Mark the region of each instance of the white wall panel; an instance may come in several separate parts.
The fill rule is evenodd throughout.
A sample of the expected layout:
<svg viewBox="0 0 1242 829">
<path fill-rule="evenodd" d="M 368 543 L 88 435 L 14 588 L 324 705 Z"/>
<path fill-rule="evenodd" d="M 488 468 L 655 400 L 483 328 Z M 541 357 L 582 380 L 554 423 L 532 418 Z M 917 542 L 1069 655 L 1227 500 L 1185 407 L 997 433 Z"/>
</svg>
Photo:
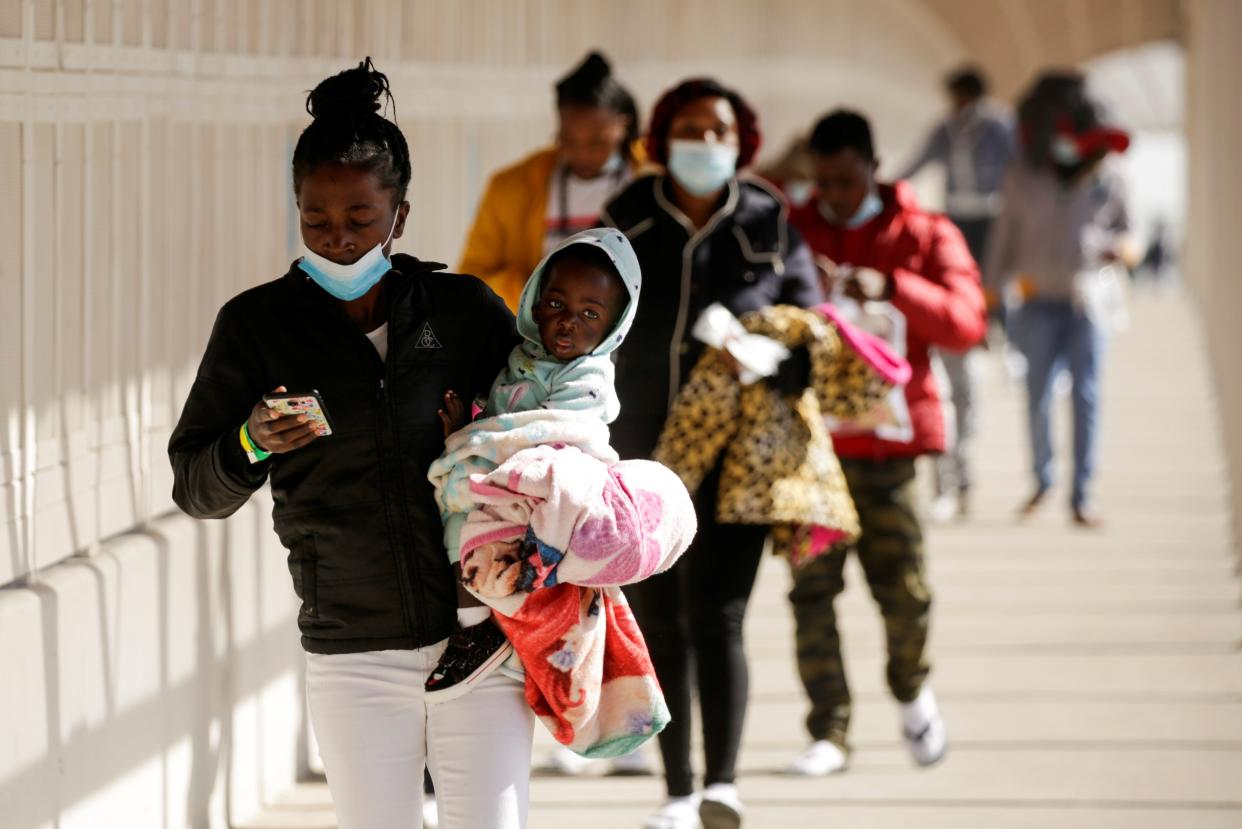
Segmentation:
<svg viewBox="0 0 1242 829">
<path fill-rule="evenodd" d="M 1185 272 L 1199 299 L 1213 361 L 1217 398 L 1231 470 L 1235 539 L 1242 540 L 1242 372 L 1238 371 L 1242 352 L 1242 328 L 1237 324 L 1242 307 L 1242 288 L 1237 277 L 1238 262 L 1242 260 L 1242 236 L 1237 232 L 1242 215 L 1238 194 L 1242 187 L 1242 169 L 1238 162 L 1238 149 L 1242 144 L 1242 103 L 1235 82 L 1242 64 L 1237 42 L 1242 30 L 1242 6 L 1229 0 L 1192 0 L 1187 4 L 1188 34 L 1187 64 L 1189 97 L 1187 109 L 1189 201 Z"/>
<path fill-rule="evenodd" d="M 42 827 L 226 827 L 225 780 L 238 773 L 227 789 L 235 822 L 249 816 L 297 776 L 295 747 L 305 739 L 300 689 L 302 657 L 290 618 L 296 610 L 286 583 L 284 558 L 267 528 L 268 499 L 259 498 L 227 523 L 202 524 L 180 516 L 157 521 L 144 533 L 119 536 L 89 557 L 74 557 L 43 571 L 38 585 L 0 591 L 0 649 L 6 654 L 6 681 L 0 685 L 4 740 L 0 742 L 0 809 L 6 829 Z"/>
</svg>

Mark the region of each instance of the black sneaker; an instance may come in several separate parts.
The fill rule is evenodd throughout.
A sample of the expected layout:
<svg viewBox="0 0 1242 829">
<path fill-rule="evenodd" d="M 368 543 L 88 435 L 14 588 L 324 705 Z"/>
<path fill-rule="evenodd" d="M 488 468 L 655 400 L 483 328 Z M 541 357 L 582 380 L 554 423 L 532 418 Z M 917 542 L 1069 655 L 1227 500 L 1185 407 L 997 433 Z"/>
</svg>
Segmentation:
<svg viewBox="0 0 1242 829">
<path fill-rule="evenodd" d="M 479 682 L 497 668 L 512 653 L 512 646 L 495 622 L 490 618 L 483 622 L 463 629 L 449 637 L 447 646 L 437 665 L 430 674 L 424 685 L 426 704 L 436 704 L 450 701 L 468 693 L 474 684 Z"/>
</svg>

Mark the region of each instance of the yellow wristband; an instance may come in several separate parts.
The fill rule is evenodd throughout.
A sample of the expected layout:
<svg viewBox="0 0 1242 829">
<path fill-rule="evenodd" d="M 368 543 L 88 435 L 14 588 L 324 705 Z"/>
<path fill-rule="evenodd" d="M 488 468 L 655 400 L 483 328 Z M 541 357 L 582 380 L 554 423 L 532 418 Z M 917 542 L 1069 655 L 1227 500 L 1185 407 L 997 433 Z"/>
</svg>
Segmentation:
<svg viewBox="0 0 1242 829">
<path fill-rule="evenodd" d="M 239 431 L 240 442 L 247 456 L 250 463 L 258 463 L 270 457 L 271 453 L 261 449 L 254 442 L 248 432 L 248 423 L 243 423 Z"/>
</svg>

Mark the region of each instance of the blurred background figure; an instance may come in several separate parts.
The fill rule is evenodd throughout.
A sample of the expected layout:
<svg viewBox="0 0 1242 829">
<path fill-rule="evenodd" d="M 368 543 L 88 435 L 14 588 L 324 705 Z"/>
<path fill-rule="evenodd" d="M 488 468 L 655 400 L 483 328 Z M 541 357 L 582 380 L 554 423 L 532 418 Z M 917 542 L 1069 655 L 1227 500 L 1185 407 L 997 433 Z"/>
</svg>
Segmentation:
<svg viewBox="0 0 1242 829">
<path fill-rule="evenodd" d="M 807 136 L 800 134 L 787 142 L 785 148 L 775 160 L 755 170 L 756 174 L 767 180 L 780 189 L 792 207 L 799 207 L 808 201 L 814 188 L 814 178 L 812 162 Z"/>
<path fill-rule="evenodd" d="M 1000 209 L 1000 191 L 1004 174 L 1016 154 L 1011 114 L 1005 107 L 987 97 L 988 85 L 981 70 L 969 66 L 953 71 L 944 82 L 950 105 L 950 113 L 930 134 L 920 153 L 895 176 L 899 179 L 910 179 L 928 164 L 942 164 L 945 174 L 945 212 L 961 231 L 973 256 L 979 260 L 983 255 L 989 230 Z"/>
<path fill-rule="evenodd" d="M 1158 286 L 1163 285 L 1172 262 L 1173 255 L 1169 229 L 1165 221 L 1157 219 L 1153 224 L 1147 242 L 1146 248 L 1142 258 L 1133 272 L 1135 283 L 1146 281 Z"/>
<path fill-rule="evenodd" d="M 557 129 L 555 145 L 538 150 L 517 163 L 496 173 L 489 181 L 468 236 L 458 270 L 481 277 L 516 311 L 521 289 L 541 259 L 566 237 L 598 224 L 601 206 L 630 180 L 644 159 L 638 140 L 639 116 L 633 97 L 613 76 L 609 62 L 598 52 L 591 52 L 576 68 L 556 83 Z"/>
<path fill-rule="evenodd" d="M 961 231 L 974 259 L 981 261 L 991 226 L 1000 209 L 1000 190 L 1003 177 L 1016 152 L 1010 112 L 987 97 L 988 87 L 982 71 L 968 65 L 948 75 L 944 84 L 950 103 L 950 114 L 931 133 L 919 154 L 898 174 L 898 179 L 910 179 L 928 164 L 941 165 L 945 174 L 945 212 Z M 928 515 L 935 521 L 945 521 L 956 515 L 964 518 L 968 513 L 971 481 L 969 451 L 978 420 L 974 351 L 938 350 L 949 392 L 946 403 L 951 403 L 951 417 L 945 418 L 950 427 L 945 453 L 936 459 L 935 495 Z"/>
<path fill-rule="evenodd" d="M 989 244 L 984 277 L 993 298 L 1012 280 L 1020 303 L 1017 340 L 1027 362 L 1028 418 L 1035 490 L 1021 509 L 1026 516 L 1040 508 L 1054 481 L 1050 420 L 1054 382 L 1063 368 L 1068 368 L 1072 381 L 1074 474 L 1069 507 L 1076 525 L 1095 528 L 1100 522 L 1089 500 L 1098 434 L 1100 373 L 1107 336 L 1125 314 L 1118 265 L 1131 258 L 1125 242 L 1129 226 L 1123 181 L 1103 162 L 1109 153 L 1122 152 L 1129 146 L 1129 134 L 1106 123 L 1101 106 L 1087 95 L 1084 76 L 1073 71 L 1041 75 L 1021 101 L 1019 115 L 1023 157 L 1006 178 L 1003 210 Z"/>
<path fill-rule="evenodd" d="M 885 623 L 888 687 L 898 703 L 899 727 L 911 756 L 920 765 L 936 764 L 947 750 L 947 731 L 927 678 L 931 669 L 926 650 L 932 600 L 925 571 L 923 530 L 917 508 L 916 457 L 945 450 L 944 422 L 929 351 L 934 346 L 964 351 L 979 341 L 986 331 L 985 305 L 976 265 L 958 229 L 942 216 L 920 210 L 907 183 L 880 184 L 876 182 L 877 159 L 869 121 L 855 112 L 839 110 L 824 116 L 809 138 L 817 187 L 810 202 L 792 212 L 791 221 L 817 256 L 832 294 L 865 305 L 883 304 L 904 323 L 904 342 L 892 343 L 909 361 L 913 374 L 903 393 L 911 429 L 901 438 L 877 430 L 837 429 L 832 438 L 860 519 L 861 533 L 854 550 Z M 849 550 L 841 546 L 794 570 L 791 597 L 794 611 L 798 670 L 812 707 L 805 724 L 813 742 L 789 765 L 792 774 L 818 776 L 845 769 L 852 704 L 842 656 L 834 601 L 844 589 L 844 567 Z"/>
</svg>

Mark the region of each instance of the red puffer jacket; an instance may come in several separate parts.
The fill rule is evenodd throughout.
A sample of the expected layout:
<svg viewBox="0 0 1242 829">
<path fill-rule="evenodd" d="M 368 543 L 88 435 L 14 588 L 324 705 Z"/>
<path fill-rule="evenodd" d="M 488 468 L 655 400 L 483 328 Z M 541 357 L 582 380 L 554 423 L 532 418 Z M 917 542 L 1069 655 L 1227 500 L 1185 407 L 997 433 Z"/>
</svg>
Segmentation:
<svg viewBox="0 0 1242 829">
<path fill-rule="evenodd" d="M 981 340 L 986 330 L 986 313 L 978 269 L 959 230 L 946 217 L 921 211 L 909 186 L 899 181 L 896 186 L 880 185 L 884 209 L 878 216 L 857 228 L 850 229 L 830 224 L 822 215 L 814 198 L 792 212 L 790 219 L 813 251 L 841 264 L 873 268 L 892 277 L 893 304 L 907 319 L 907 357 L 913 373 L 905 392 L 915 432 L 910 443 L 887 442 L 870 435 L 834 437 L 834 446 L 840 457 L 878 460 L 945 451 L 945 428 L 936 383 L 930 368 L 929 347 L 937 346 L 952 350 L 965 350 Z"/>
</svg>

